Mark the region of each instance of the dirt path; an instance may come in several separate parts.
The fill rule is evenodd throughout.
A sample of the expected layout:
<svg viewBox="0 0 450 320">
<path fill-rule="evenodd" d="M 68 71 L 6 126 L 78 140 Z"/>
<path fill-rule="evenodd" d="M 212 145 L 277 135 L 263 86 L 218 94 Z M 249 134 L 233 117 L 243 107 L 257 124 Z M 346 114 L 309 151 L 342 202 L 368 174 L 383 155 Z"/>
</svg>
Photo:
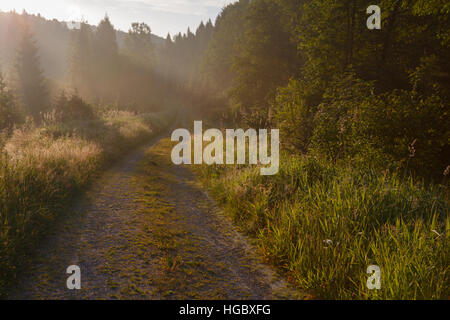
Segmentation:
<svg viewBox="0 0 450 320">
<path fill-rule="evenodd" d="M 63 221 L 38 252 L 36 262 L 19 280 L 10 294 L 10 299 L 270 299 L 299 297 L 273 271 L 259 260 L 253 248 L 201 189 L 197 180 L 189 168 L 172 164 L 169 157 L 171 145 L 168 139 L 162 139 L 155 144 L 129 156 L 103 175 L 80 202 L 75 210 Z M 82 290 L 67 290 L 66 285 L 66 268 L 71 265 L 81 266 Z"/>
</svg>

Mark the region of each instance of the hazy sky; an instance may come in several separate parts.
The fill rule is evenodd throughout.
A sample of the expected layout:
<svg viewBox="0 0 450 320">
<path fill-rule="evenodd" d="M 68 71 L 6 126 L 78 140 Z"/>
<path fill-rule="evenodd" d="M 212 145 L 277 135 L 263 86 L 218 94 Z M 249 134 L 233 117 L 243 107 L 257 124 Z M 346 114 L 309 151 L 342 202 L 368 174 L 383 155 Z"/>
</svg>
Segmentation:
<svg viewBox="0 0 450 320">
<path fill-rule="evenodd" d="M 78 21 L 82 19 L 86 20 L 91 24 L 97 24 L 104 16 L 107 13 L 115 27 L 124 31 L 128 31 L 130 24 L 137 21 L 149 24 L 154 34 L 165 37 L 169 31 L 172 35 L 179 32 L 185 32 L 188 26 L 194 31 L 202 20 L 206 21 L 210 18 L 214 21 L 217 15 L 225 5 L 237 1 L 235 0 L 56 0 L 0 0 L 0 11 L 9 11 L 13 9 L 20 13 L 24 9 L 29 13 L 40 14 L 49 19 L 55 18 L 59 20 L 74 20 Z"/>
</svg>

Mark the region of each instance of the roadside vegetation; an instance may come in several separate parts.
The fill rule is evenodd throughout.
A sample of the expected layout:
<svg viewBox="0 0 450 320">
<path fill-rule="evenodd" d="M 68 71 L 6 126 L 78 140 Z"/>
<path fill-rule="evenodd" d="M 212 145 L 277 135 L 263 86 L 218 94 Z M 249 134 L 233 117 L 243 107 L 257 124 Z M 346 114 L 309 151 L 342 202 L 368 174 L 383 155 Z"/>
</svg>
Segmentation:
<svg viewBox="0 0 450 320">
<path fill-rule="evenodd" d="M 88 118 L 62 121 L 57 112 L 46 115 L 44 120 L 39 126 L 30 122 L 13 129 L 10 135 L 4 140 L 0 156 L 0 257 L 0 296 L 4 294 L 7 286 L 13 282 L 20 267 L 24 266 L 34 247 L 48 232 L 73 197 L 83 190 L 98 173 L 119 156 L 145 142 L 165 128 L 173 121 L 173 113 L 171 109 L 163 112 L 138 114 L 129 111 L 117 110 L 113 108 L 93 108 L 85 103 L 86 108 L 92 108 Z M 78 97 L 71 97 L 80 103 L 84 103 Z"/>
<path fill-rule="evenodd" d="M 313 157 L 294 157 L 286 155 L 282 158 L 279 174 L 273 177 L 261 176 L 258 168 L 204 166 L 198 169 L 201 179 L 238 225 L 255 239 L 264 257 L 286 274 L 290 280 L 301 288 L 308 290 L 313 298 L 342 299 L 447 299 L 449 294 L 449 213 L 450 208 L 443 187 L 429 185 L 406 178 L 395 172 L 381 172 L 372 168 L 357 169 L 346 165 L 337 166 Z M 381 267 L 382 290 L 368 290 L 366 284 L 368 276 L 366 270 L 369 265 L 377 265 Z"/>
<path fill-rule="evenodd" d="M 256 239 L 264 255 L 316 298 L 351 299 L 446 299 L 450 296 L 449 265 L 450 87 L 449 4 L 445 1 L 408 1 L 384 0 L 379 3 L 382 13 L 382 30 L 369 30 L 366 25 L 370 1 L 292 0 L 241 0 L 227 6 L 216 19 L 215 29 L 195 77 L 194 86 L 208 92 L 210 100 L 198 96 L 199 106 L 208 114 L 215 127 L 235 128 L 280 129 L 280 143 L 284 150 L 279 175 L 261 178 L 257 169 L 245 167 L 202 167 L 199 175 L 238 224 Z M 368 265 L 377 265 L 381 267 L 382 289 L 369 291 L 366 286 Z"/>
</svg>

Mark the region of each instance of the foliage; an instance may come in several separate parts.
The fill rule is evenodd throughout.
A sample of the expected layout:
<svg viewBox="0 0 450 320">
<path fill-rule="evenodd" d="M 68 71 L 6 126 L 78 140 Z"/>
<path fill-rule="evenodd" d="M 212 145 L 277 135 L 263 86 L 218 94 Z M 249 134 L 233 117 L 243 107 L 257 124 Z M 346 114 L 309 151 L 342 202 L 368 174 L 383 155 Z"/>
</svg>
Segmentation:
<svg viewBox="0 0 450 320">
<path fill-rule="evenodd" d="M 362 163 L 378 164 L 382 168 L 386 168 L 390 164 L 395 163 L 396 167 L 406 167 L 413 172 L 440 179 L 449 159 L 450 131 L 447 125 L 450 121 L 450 116 L 443 98 L 443 94 L 438 90 L 431 90 L 426 97 L 415 91 L 399 90 L 377 95 L 374 94 L 374 86 L 349 74 L 339 78 L 329 87 L 324 95 L 324 101 L 319 107 L 314 120 L 314 133 L 312 139 L 312 148 L 332 160 L 343 159 L 349 160 L 354 159 Z"/>
<path fill-rule="evenodd" d="M 17 78 L 17 82 L 16 87 L 22 102 L 24 104 L 27 114 L 31 115 L 36 122 L 40 121 L 43 113 L 45 113 L 48 109 L 48 91 L 40 64 L 38 53 L 38 48 L 28 27 L 26 24 L 22 26 L 22 35 L 17 49 L 15 69 Z"/>
<path fill-rule="evenodd" d="M 152 42 L 151 35 L 151 29 L 147 24 L 143 23 L 133 23 L 124 42 L 124 50 L 126 55 L 130 57 L 133 62 L 143 67 L 151 67 L 154 62 L 154 46 Z"/>
<path fill-rule="evenodd" d="M 20 119 L 20 116 L 12 93 L 8 89 L 4 80 L 3 75 L 0 70 L 0 130 L 11 130 L 14 124 L 18 123 Z"/>
<path fill-rule="evenodd" d="M 88 104 L 80 97 L 76 94 L 72 94 L 69 98 L 66 95 L 64 91 L 63 91 L 57 101 L 55 110 L 57 119 L 64 122 L 75 121 L 92 120 L 94 116 L 94 112 L 92 106 Z"/>
<path fill-rule="evenodd" d="M 0 34 L 17 48 L 15 89 L 24 107 L 24 115 L 39 121 L 46 115 L 41 128 L 23 126 L 16 129 L 6 143 L 6 151 L 0 161 L 0 255 L 8 257 L 0 261 L 0 281 L 12 274 L 26 247 L 56 215 L 58 204 L 63 203 L 71 192 L 83 185 L 108 155 L 113 155 L 151 133 L 149 122 L 132 112 L 153 110 L 166 107 L 170 96 L 177 96 L 217 122 L 227 120 L 234 125 L 281 129 L 281 145 L 286 148 L 280 173 L 273 177 L 260 177 L 255 168 L 234 167 L 225 169 L 215 166 L 200 169 L 202 176 L 239 224 L 256 238 L 267 258 L 289 274 L 301 287 L 309 289 L 320 298 L 448 298 L 448 290 L 448 185 L 450 150 L 449 107 L 450 95 L 450 5 L 444 0 L 379 0 L 382 11 L 382 30 L 369 30 L 366 26 L 368 0 L 240 0 L 225 6 L 215 21 L 202 22 L 196 30 L 171 36 L 158 46 L 153 43 L 150 26 L 135 22 L 123 39 L 106 16 L 96 28 L 82 23 L 79 30 L 74 30 L 68 69 L 71 89 L 78 93 L 68 97 L 63 93 L 52 107 L 48 102 L 48 88 L 40 66 L 38 48 L 29 29 L 10 27 L 10 34 Z M 16 101 L 0 77 L 0 128 L 10 131 L 18 121 Z M 380 264 L 384 275 L 383 290 L 370 292 L 365 288 L 365 268 L 370 264 Z M 100 102 L 134 111 L 101 112 Z M 24 22 L 15 13 L 13 27 Z M 94 110 L 86 101 L 99 103 Z"/>
<path fill-rule="evenodd" d="M 449 275 L 448 265 L 449 253 L 449 206 L 443 188 L 417 183 L 387 172 L 383 174 L 373 168 L 357 170 L 351 166 L 334 165 L 320 158 L 306 157 L 294 157 L 285 155 L 278 175 L 271 177 L 260 176 L 258 168 L 244 168 L 225 166 L 204 166 L 198 169 L 200 176 L 237 224 L 254 237 L 265 258 L 285 272 L 300 288 L 308 290 L 314 298 L 337 299 L 447 299 L 450 292 L 448 287 Z M 377 265 L 381 267 L 382 290 L 368 290 L 366 285 L 367 277 L 366 269 L 370 265 Z"/>
<path fill-rule="evenodd" d="M 313 147 L 321 154 L 328 156 L 330 160 L 335 160 L 345 158 L 351 158 L 358 151 L 354 149 L 367 142 L 360 136 L 356 136 L 355 127 L 358 120 L 361 104 L 369 98 L 373 93 L 373 85 L 369 82 L 365 82 L 356 78 L 350 73 L 336 78 L 329 86 L 323 96 L 323 103 L 318 106 L 318 110 L 314 119 L 314 133 L 312 139 Z"/>
<path fill-rule="evenodd" d="M 276 98 L 273 104 L 274 108 L 274 119 L 281 134 L 280 140 L 283 146 L 284 147 L 292 152 L 297 152 L 306 153 L 309 149 L 314 127 L 314 123 L 315 107 L 309 107 L 303 97 L 303 89 L 304 87 L 299 80 L 292 79 L 287 86 L 283 88 L 279 88 Z"/>
</svg>

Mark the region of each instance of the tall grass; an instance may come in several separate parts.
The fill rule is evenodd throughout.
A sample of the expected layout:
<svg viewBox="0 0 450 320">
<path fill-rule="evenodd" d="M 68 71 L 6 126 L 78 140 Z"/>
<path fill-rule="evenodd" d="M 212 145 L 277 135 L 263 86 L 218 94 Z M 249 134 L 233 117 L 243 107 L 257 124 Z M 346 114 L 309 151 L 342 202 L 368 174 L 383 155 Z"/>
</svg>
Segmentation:
<svg viewBox="0 0 450 320">
<path fill-rule="evenodd" d="M 319 159 L 285 156 L 277 176 L 260 176 L 258 168 L 205 166 L 200 168 L 200 176 L 238 224 L 247 232 L 255 238 L 266 258 L 288 274 L 293 281 L 317 298 L 336 299 L 447 299 L 449 295 L 449 206 L 441 187 L 419 183 L 392 173 L 382 173 L 372 169 L 359 170 L 351 167 L 332 165 Z M 369 265 L 378 265 L 381 269 L 382 290 L 368 290 L 366 283 L 369 276 L 366 272 Z"/>
<path fill-rule="evenodd" d="M 16 129 L 6 141 L 0 155 L 0 297 L 5 295 L 7 286 L 12 282 L 22 262 L 24 262 L 30 251 L 41 236 L 45 235 L 58 215 L 74 194 L 86 186 L 93 176 L 102 169 L 110 159 L 143 142 L 169 124 L 170 120 L 170 113 L 137 115 L 124 111 L 109 111 L 90 121 L 64 123 L 48 120 L 43 127 L 26 126 Z"/>
</svg>

